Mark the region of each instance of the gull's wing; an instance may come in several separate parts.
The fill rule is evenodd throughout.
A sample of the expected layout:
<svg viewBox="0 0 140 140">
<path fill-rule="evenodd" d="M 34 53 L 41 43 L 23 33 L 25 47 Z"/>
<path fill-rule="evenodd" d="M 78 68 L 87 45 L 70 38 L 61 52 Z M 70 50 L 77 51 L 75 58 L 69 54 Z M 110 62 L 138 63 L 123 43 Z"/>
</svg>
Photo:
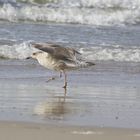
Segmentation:
<svg viewBox="0 0 140 140">
<path fill-rule="evenodd" d="M 73 61 L 76 59 L 76 54 L 80 54 L 79 52 L 72 48 L 66 48 L 56 44 L 32 44 L 33 47 L 48 53 L 57 59 L 59 59 Z"/>
</svg>

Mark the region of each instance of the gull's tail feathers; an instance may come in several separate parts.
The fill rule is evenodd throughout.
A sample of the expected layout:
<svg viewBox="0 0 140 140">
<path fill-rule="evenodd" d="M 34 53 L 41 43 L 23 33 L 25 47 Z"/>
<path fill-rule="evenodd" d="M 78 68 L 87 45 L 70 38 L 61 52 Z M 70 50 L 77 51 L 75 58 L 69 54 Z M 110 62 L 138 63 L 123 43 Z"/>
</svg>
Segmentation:
<svg viewBox="0 0 140 140">
<path fill-rule="evenodd" d="M 87 66 L 92 66 L 96 64 L 92 62 L 86 62 Z"/>
<path fill-rule="evenodd" d="M 84 68 L 89 67 L 95 65 L 95 63 L 86 61 L 81 61 L 78 65 L 79 68 Z"/>
</svg>

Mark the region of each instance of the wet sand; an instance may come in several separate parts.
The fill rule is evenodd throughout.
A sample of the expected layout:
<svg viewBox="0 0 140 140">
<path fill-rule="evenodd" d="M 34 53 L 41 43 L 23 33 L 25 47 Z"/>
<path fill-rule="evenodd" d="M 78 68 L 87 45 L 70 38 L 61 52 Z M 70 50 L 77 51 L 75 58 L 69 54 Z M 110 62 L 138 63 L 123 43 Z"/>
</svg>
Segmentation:
<svg viewBox="0 0 140 140">
<path fill-rule="evenodd" d="M 139 95 L 140 87 L 140 71 L 138 63 L 134 64 L 124 63 L 123 64 L 117 63 L 99 63 L 95 66 L 87 69 L 70 72 L 68 78 L 68 88 L 66 92 L 62 87 L 63 83 L 63 79 L 59 79 L 46 83 L 47 79 L 52 75 L 55 75 L 59 73 L 53 73 L 41 67 L 35 61 L 5 60 L 1 60 L 0 63 L 0 131 L 0 139 L 10 139 L 10 135 L 12 135 L 14 140 L 19 139 L 40 139 L 44 139 L 49 136 L 50 139 L 66 138 L 69 139 L 75 138 L 80 139 L 88 138 L 89 139 L 97 138 L 102 139 L 119 139 L 138 139 L 140 136 L 140 93 Z M 7 131 L 9 135 L 6 135 Z"/>
</svg>

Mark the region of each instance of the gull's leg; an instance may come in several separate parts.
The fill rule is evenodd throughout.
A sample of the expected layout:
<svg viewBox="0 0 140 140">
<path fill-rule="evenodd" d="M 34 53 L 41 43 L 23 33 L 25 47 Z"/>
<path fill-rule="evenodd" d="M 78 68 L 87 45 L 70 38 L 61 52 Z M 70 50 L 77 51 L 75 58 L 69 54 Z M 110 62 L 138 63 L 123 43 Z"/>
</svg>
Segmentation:
<svg viewBox="0 0 140 140">
<path fill-rule="evenodd" d="M 60 71 L 60 74 L 59 76 L 61 79 L 62 75 L 62 71 Z"/>
<path fill-rule="evenodd" d="M 63 71 L 64 75 L 64 84 L 63 88 L 65 88 L 66 90 L 67 86 L 67 75 L 65 71 Z"/>
<path fill-rule="evenodd" d="M 64 103 L 65 101 L 67 92 L 67 88 L 64 88 Z"/>
</svg>

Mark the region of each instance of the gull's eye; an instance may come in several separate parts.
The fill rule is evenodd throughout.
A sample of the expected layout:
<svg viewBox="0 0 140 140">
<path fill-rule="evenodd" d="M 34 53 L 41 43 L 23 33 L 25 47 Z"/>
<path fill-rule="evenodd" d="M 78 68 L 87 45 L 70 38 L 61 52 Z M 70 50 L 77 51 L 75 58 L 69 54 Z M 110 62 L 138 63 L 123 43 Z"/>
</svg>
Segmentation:
<svg viewBox="0 0 140 140">
<path fill-rule="evenodd" d="M 36 55 L 36 53 L 31 54 L 34 55 Z"/>
</svg>

